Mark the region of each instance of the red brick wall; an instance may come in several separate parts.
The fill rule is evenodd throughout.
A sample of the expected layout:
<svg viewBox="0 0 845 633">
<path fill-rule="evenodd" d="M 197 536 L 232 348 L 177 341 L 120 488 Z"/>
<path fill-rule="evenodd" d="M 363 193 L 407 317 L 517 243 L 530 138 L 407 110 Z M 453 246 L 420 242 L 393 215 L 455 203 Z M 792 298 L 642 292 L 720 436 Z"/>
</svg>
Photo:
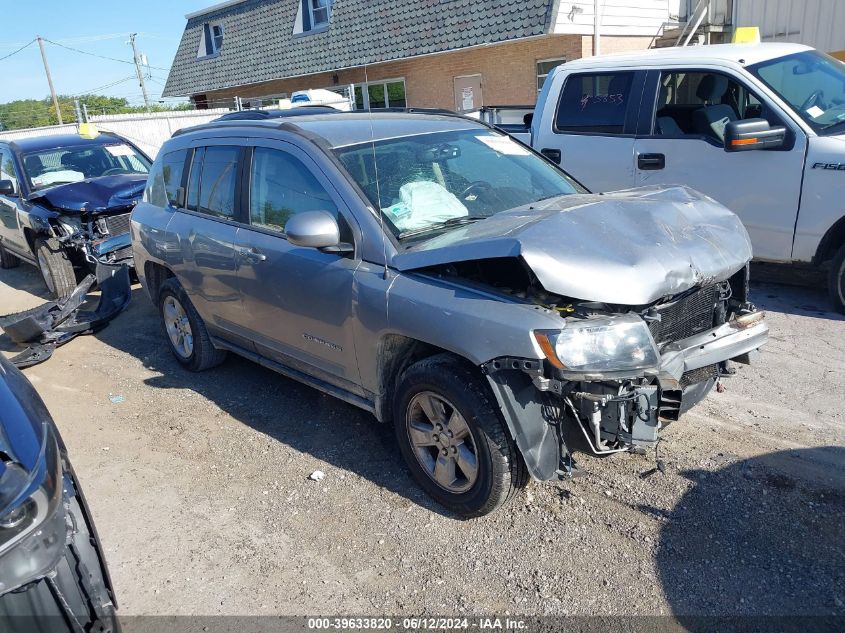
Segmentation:
<svg viewBox="0 0 845 633">
<path fill-rule="evenodd" d="M 522 40 L 405 60 L 372 65 L 367 68 L 366 78 L 370 81 L 405 77 L 408 106 L 455 108 L 453 81 L 455 76 L 481 74 L 484 103 L 488 105 L 530 105 L 536 103 L 537 91 L 536 64 L 539 60 L 562 57 L 570 61 L 591 53 L 591 38 L 578 35 L 553 35 L 527 40 Z M 363 67 L 290 79 L 278 80 L 207 93 L 209 102 L 218 105 L 237 96 L 245 98 L 287 93 L 312 88 L 325 88 L 365 82 L 365 73 Z M 602 51 L 606 53 L 647 48 L 651 38 L 635 37 L 602 37 Z"/>
</svg>

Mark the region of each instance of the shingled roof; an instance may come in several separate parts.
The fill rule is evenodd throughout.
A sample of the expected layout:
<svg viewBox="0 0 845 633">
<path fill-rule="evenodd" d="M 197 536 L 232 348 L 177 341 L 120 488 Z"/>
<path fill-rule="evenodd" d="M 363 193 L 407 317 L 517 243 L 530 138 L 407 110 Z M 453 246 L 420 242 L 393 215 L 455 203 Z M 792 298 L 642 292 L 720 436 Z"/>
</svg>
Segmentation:
<svg viewBox="0 0 845 633">
<path fill-rule="evenodd" d="M 192 14 L 189 18 L 163 92 L 163 96 L 184 96 L 276 79 L 293 77 L 487 44 L 541 35 L 550 31 L 555 0 L 333 0 L 329 29 L 300 37 L 292 34 L 300 0 L 243 0 L 200 14 Z M 197 55 L 204 22 L 223 20 L 225 31 L 223 47 L 219 55 L 198 60 Z"/>
</svg>

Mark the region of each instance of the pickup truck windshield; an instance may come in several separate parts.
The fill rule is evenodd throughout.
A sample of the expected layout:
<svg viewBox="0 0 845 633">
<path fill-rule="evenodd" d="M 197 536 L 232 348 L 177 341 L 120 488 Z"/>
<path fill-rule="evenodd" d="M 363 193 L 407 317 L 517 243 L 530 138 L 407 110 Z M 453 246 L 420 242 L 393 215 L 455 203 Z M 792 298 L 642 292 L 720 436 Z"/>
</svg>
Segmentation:
<svg viewBox="0 0 845 633">
<path fill-rule="evenodd" d="M 815 51 L 806 51 L 763 62 L 748 67 L 749 71 L 762 81 L 790 105 L 792 109 L 820 135 L 837 134 L 845 132 L 845 64 L 831 57 Z"/>
<path fill-rule="evenodd" d="M 32 191 L 41 190 L 62 184 L 74 183 L 90 178 L 112 175 L 136 173 L 148 174 L 150 165 L 149 161 L 132 147 L 125 143 L 91 146 L 54 148 L 25 155 L 22 160 L 26 178 Z"/>
<path fill-rule="evenodd" d="M 491 216 L 502 211 L 559 196 L 584 191 L 577 183 L 520 144 L 505 135 L 483 129 L 464 130 L 424 134 L 336 148 L 334 152 L 377 210 L 379 208 L 394 234 L 400 239 L 444 230 Z"/>
</svg>

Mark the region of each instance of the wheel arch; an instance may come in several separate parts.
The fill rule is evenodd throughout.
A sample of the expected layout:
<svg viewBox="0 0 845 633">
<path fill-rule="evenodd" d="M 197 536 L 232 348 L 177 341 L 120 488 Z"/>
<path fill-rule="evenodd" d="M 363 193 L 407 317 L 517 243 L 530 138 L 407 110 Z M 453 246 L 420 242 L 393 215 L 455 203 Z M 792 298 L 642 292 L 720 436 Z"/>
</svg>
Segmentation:
<svg viewBox="0 0 845 633">
<path fill-rule="evenodd" d="M 153 303 L 157 304 L 159 292 L 163 283 L 168 279 L 176 276 L 171 269 L 164 265 L 153 261 L 147 261 L 144 265 L 144 275 L 146 282 L 146 289 Z"/>
<path fill-rule="evenodd" d="M 392 403 L 399 377 L 407 367 L 421 360 L 437 355 L 446 354 L 472 367 L 480 373 L 480 369 L 466 357 L 437 345 L 415 338 L 396 333 L 388 333 L 381 336 L 377 345 L 377 392 L 375 398 L 375 416 L 381 422 L 391 422 L 393 417 L 392 412 Z"/>
<path fill-rule="evenodd" d="M 822 264 L 833 258 L 839 249 L 845 242 L 845 214 L 829 228 L 820 241 L 816 253 L 813 258 L 812 263 L 817 266 Z"/>
</svg>

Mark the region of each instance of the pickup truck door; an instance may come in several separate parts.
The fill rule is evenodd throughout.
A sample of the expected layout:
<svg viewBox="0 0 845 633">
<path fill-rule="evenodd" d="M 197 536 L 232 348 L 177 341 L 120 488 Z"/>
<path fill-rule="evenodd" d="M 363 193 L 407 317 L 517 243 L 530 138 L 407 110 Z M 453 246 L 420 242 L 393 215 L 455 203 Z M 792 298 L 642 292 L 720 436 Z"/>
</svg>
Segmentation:
<svg viewBox="0 0 845 633">
<path fill-rule="evenodd" d="M 284 234 L 284 225 L 291 215 L 300 212 L 320 210 L 327 211 L 338 217 L 342 241 L 353 242 L 351 216 L 343 211 L 344 204 L 325 175 L 307 153 L 292 144 L 280 142 L 257 142 L 248 151 L 242 195 L 250 223 L 239 231 L 236 246 L 240 257 L 239 282 L 245 310 L 245 326 L 259 354 L 362 396 L 353 331 L 354 276 L 361 259 L 351 255 L 323 252 L 317 249 L 291 245 Z"/>
<path fill-rule="evenodd" d="M 11 180 L 15 186 L 16 195 L 12 196 L 0 195 L 0 239 L 5 245 L 10 246 L 12 251 L 28 251 L 19 224 L 18 213 L 21 200 L 19 196 L 20 192 L 20 184 L 11 153 L 7 148 L 0 148 L 0 180 Z"/>
<path fill-rule="evenodd" d="M 632 163 L 637 117 L 644 85 L 645 71 L 621 70 L 608 72 L 604 71 L 558 72 L 554 77 L 552 87 L 542 105 L 542 111 L 534 112 L 541 122 L 532 145 L 539 151 L 562 166 L 565 170 L 592 191 L 599 192 L 630 188 L 635 185 Z"/>
<path fill-rule="evenodd" d="M 721 70 L 682 68 L 668 68 L 661 71 L 649 71 L 634 149 L 634 164 L 637 185 L 686 185 L 715 199 L 739 215 L 750 235 L 755 257 L 775 261 L 790 261 L 794 228 L 798 211 L 807 139 L 805 134 L 764 97 L 759 97 L 743 78 Z M 785 148 L 727 153 L 720 134 L 726 120 L 765 118 L 773 125 L 786 125 L 789 132 Z"/>
</svg>

